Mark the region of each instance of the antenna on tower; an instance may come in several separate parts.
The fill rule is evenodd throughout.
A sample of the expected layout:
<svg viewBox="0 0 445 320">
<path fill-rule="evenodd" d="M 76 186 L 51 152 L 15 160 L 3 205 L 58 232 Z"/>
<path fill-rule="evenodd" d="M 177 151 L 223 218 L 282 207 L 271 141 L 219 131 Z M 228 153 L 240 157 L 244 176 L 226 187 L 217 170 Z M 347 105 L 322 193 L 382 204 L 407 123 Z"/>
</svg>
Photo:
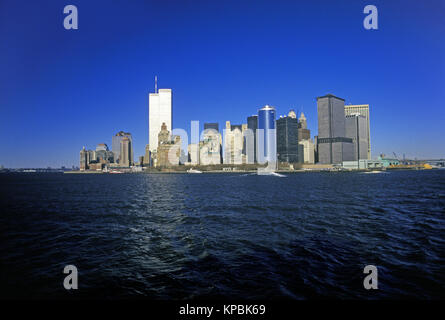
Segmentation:
<svg viewBox="0 0 445 320">
<path fill-rule="evenodd" d="M 157 76 L 155 76 L 155 93 L 157 93 Z"/>
</svg>

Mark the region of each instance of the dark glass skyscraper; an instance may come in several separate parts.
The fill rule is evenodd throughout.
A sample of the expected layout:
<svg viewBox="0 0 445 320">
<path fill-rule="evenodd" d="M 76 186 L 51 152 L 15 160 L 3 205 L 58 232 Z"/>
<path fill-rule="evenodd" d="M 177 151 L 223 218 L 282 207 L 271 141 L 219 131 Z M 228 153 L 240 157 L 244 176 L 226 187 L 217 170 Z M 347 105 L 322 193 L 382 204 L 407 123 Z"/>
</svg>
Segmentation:
<svg viewBox="0 0 445 320">
<path fill-rule="evenodd" d="M 219 131 L 219 124 L 217 123 L 204 123 L 204 130 L 211 129 L 213 129 L 217 131 L 218 133 Z"/>
<path fill-rule="evenodd" d="M 298 153 L 298 121 L 296 118 L 288 117 L 283 117 L 276 120 L 277 130 L 277 151 L 278 161 L 283 162 L 291 163 L 295 163 L 299 162 Z"/>
<path fill-rule="evenodd" d="M 258 163 L 272 162 L 276 163 L 276 131 L 275 126 L 276 112 L 274 107 L 267 105 L 258 111 L 258 147 L 257 151 L 258 153 L 257 157 Z"/>
</svg>

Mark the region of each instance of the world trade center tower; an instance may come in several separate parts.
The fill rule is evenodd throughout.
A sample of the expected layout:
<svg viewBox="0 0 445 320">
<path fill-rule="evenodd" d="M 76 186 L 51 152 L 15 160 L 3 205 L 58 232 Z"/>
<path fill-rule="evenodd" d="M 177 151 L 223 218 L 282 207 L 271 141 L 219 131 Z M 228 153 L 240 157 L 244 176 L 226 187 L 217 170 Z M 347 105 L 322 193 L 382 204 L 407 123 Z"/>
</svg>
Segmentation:
<svg viewBox="0 0 445 320">
<path fill-rule="evenodd" d="M 149 149 L 152 153 L 157 150 L 158 144 L 158 135 L 161 130 L 162 123 L 165 123 L 168 131 L 172 132 L 172 89 L 157 89 L 157 83 L 155 86 L 155 93 L 150 93 L 149 96 Z"/>
</svg>

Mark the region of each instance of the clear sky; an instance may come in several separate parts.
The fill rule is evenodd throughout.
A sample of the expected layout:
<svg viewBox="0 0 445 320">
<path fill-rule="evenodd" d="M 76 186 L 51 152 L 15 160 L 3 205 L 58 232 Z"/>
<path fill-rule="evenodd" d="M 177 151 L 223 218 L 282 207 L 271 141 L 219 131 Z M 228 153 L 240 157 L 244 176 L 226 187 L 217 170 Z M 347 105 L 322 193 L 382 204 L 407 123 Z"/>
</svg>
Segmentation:
<svg viewBox="0 0 445 320">
<path fill-rule="evenodd" d="M 111 137 L 120 130 L 132 132 L 136 157 L 143 154 L 148 138 L 148 93 L 154 90 L 154 76 L 158 75 L 159 88 L 173 88 L 173 127 L 190 130 L 190 121 L 219 122 L 221 129 L 227 119 L 238 125 L 265 104 L 276 106 L 278 115 L 285 114 L 292 108 L 305 113 L 313 136 L 317 133 L 316 97 L 330 93 L 345 99 L 348 104 L 370 104 L 372 150 L 375 157 L 380 153 L 422 158 L 445 158 L 445 1 L 309 1 L 180 0 L 136 1 L 36 1 L 0 0 L 0 163 L 6 167 L 54 167 L 79 165 L 79 151 L 83 146 L 94 149 L 98 143 L 106 142 L 111 149 Z M 79 30 L 65 30 L 63 26 L 63 7 L 68 4 L 76 5 L 79 12 Z M 363 26 L 363 9 L 368 3 L 378 7 L 378 30 L 365 30 Z"/>
</svg>

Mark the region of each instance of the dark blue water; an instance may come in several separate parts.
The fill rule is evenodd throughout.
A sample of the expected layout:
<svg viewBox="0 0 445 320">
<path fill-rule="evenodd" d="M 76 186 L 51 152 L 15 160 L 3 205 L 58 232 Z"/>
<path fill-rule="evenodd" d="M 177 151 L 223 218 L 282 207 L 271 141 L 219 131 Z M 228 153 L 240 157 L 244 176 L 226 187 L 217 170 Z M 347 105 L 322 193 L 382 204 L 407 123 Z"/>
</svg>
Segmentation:
<svg viewBox="0 0 445 320">
<path fill-rule="evenodd" d="M 0 174 L 0 297 L 48 298 L 57 297 L 103 298 L 142 297 L 154 299 L 218 298 L 279 299 L 344 298 L 386 299 L 391 298 L 445 298 L 445 170 L 403 171 L 376 174 L 350 173 L 298 173 L 280 177 L 233 174 L 124 174 L 120 175 L 33 173 Z M 68 291 L 63 288 L 63 267 L 70 263 L 79 269 L 79 289 Z M 363 267 L 370 264 L 378 266 L 379 289 L 368 291 L 363 288 Z"/>
</svg>

